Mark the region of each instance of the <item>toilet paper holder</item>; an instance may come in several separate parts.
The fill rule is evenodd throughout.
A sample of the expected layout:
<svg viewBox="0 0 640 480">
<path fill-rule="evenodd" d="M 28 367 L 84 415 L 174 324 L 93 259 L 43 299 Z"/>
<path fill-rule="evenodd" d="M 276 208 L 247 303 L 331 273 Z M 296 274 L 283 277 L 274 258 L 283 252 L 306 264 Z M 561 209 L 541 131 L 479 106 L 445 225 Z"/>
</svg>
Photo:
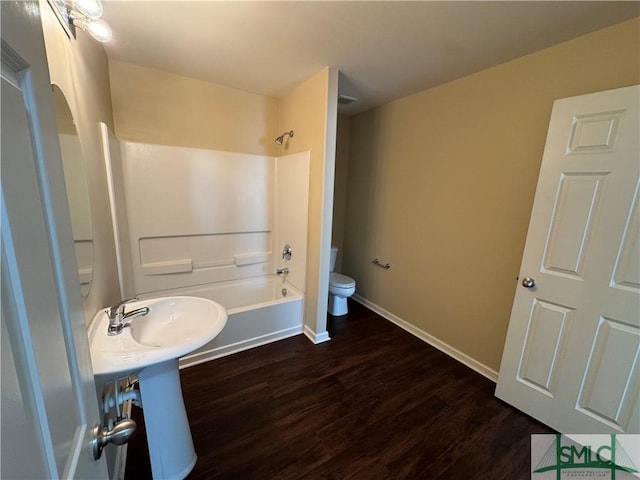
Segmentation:
<svg viewBox="0 0 640 480">
<path fill-rule="evenodd" d="M 392 266 L 388 263 L 381 263 L 378 258 L 374 258 L 372 261 L 372 263 L 386 270 L 387 270 Z"/>
</svg>

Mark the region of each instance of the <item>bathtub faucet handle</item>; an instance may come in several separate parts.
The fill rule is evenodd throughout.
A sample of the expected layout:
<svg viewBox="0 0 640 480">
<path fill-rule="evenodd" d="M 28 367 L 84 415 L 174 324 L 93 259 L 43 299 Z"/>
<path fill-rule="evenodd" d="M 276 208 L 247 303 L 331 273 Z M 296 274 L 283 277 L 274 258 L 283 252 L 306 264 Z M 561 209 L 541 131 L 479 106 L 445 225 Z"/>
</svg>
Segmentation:
<svg viewBox="0 0 640 480">
<path fill-rule="evenodd" d="M 289 269 L 287 268 L 283 268 L 281 269 L 277 269 L 276 272 L 277 275 L 285 275 L 289 273 Z"/>
<path fill-rule="evenodd" d="M 285 244 L 284 248 L 283 246 L 282 258 L 287 261 L 291 259 L 292 253 L 292 249 L 290 245 L 289 244 Z"/>
</svg>

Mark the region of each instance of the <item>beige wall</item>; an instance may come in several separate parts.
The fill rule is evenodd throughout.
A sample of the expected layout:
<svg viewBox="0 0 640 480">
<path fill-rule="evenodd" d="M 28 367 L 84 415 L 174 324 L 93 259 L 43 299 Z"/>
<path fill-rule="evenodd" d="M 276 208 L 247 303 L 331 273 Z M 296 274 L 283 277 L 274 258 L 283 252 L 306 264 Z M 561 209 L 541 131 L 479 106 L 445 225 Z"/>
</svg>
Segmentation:
<svg viewBox="0 0 640 480">
<path fill-rule="evenodd" d="M 213 149 L 223 151 L 275 155 L 277 150 L 274 140 L 278 134 L 278 99 L 242 91 L 216 84 L 110 59 L 109 66 L 116 136 L 121 140 L 126 140 L 166 145 Z"/>
<path fill-rule="evenodd" d="M 640 20 L 634 19 L 422 92 L 353 117 L 352 121 L 343 271 L 357 280 L 357 293 L 490 368 L 498 370 L 513 299 L 553 100 L 640 83 Z M 375 256 L 393 266 L 385 271 L 370 264 Z"/>
<path fill-rule="evenodd" d="M 77 30 L 77 40 L 69 40 L 50 7 L 44 0 L 40 2 L 42 21 L 51 81 L 60 87 L 66 98 L 75 120 L 84 157 L 92 214 L 94 241 L 94 268 L 90 291 L 84 303 L 86 321 L 90 321 L 98 310 L 119 300 L 119 288 L 115 260 L 115 253 L 105 172 L 98 122 L 104 122 L 113 128 L 113 123 L 107 58 L 102 46 L 81 30 Z"/>
<path fill-rule="evenodd" d="M 329 68 L 325 68 L 318 73 L 292 90 L 289 94 L 280 100 L 280 131 L 294 130 L 295 135 L 281 150 L 278 154 L 286 154 L 310 151 L 309 221 L 308 225 L 307 268 L 305 307 L 305 327 L 312 330 L 313 334 L 319 335 L 326 331 L 326 313 L 328 293 L 328 259 L 330 244 L 330 230 L 333 201 L 333 177 L 335 161 L 335 138 L 337 111 L 337 71 Z"/>
<path fill-rule="evenodd" d="M 338 255 L 336 263 L 335 271 L 340 273 L 342 266 L 345 221 L 347 196 L 349 157 L 351 127 L 351 117 L 344 115 L 338 115 L 337 124 L 336 158 L 335 165 L 334 198 L 332 230 L 332 239 L 331 244 L 338 247 Z"/>
</svg>

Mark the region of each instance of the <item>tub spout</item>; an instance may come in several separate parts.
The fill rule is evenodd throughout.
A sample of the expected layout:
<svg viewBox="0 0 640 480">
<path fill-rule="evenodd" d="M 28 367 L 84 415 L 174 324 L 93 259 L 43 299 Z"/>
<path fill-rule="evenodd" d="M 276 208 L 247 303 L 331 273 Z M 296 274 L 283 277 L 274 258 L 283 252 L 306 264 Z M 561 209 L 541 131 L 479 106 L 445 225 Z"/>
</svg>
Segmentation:
<svg viewBox="0 0 640 480">
<path fill-rule="evenodd" d="M 281 269 L 277 269 L 276 272 L 277 275 L 285 275 L 289 273 L 289 269 L 287 268 L 283 268 Z"/>
</svg>

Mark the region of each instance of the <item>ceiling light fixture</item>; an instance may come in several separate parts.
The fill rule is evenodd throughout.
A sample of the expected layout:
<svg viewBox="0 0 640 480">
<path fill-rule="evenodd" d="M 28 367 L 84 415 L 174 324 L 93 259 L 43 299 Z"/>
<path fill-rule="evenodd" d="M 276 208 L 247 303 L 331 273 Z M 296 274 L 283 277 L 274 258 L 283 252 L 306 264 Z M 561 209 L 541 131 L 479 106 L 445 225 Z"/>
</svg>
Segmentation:
<svg viewBox="0 0 640 480">
<path fill-rule="evenodd" d="M 103 13 L 103 7 L 100 0 L 49 0 L 49 1 L 68 34 L 75 39 L 75 27 L 80 28 L 86 31 L 96 40 L 100 42 L 108 42 L 112 37 L 112 31 L 108 24 L 100 18 Z"/>
<path fill-rule="evenodd" d="M 91 19 L 96 20 L 100 18 L 103 13 L 103 9 L 102 5 L 99 0 L 73 0 L 66 2 L 69 6 L 72 11 L 76 11 L 81 13 L 85 16 Z"/>
<path fill-rule="evenodd" d="M 74 25 L 86 31 L 96 40 L 103 43 L 110 41 L 112 37 L 112 31 L 109 25 L 103 19 L 94 19 L 83 17 L 77 17 L 72 10 L 71 15 Z"/>
</svg>

